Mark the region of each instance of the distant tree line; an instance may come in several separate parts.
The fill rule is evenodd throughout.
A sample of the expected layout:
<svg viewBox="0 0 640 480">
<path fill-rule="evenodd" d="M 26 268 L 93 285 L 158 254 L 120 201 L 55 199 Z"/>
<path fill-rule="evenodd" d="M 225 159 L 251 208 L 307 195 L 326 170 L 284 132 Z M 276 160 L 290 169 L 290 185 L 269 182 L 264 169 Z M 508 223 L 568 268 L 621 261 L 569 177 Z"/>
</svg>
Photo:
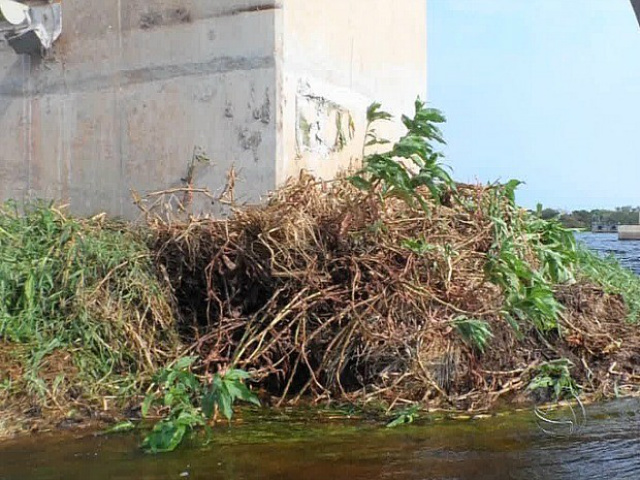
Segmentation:
<svg viewBox="0 0 640 480">
<path fill-rule="evenodd" d="M 577 210 L 570 212 L 563 211 L 550 208 L 546 208 L 539 210 L 539 215 L 544 219 L 548 219 L 557 218 L 566 228 L 591 228 L 592 222 L 600 222 L 614 224 L 639 224 L 640 207 L 623 206 L 617 207 L 613 210 L 599 209 L 589 210 Z"/>
</svg>

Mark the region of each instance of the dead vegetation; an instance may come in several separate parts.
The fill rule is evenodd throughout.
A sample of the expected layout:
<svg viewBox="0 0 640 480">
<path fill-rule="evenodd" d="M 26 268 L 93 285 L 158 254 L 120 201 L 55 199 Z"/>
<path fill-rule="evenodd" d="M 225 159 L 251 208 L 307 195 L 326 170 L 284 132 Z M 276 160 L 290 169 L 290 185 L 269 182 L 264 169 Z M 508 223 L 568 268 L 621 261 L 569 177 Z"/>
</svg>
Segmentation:
<svg viewBox="0 0 640 480">
<path fill-rule="evenodd" d="M 520 181 L 484 186 L 457 185 L 449 175 L 436 146 L 445 142 L 438 127 L 446 119 L 417 99 L 413 118 L 401 117 L 408 132 L 393 145 L 377 136 L 375 124 L 391 117 L 374 103 L 367 112 L 369 122 L 362 169 L 351 177 L 325 183 L 305 174 L 275 192 L 264 206 L 237 210 L 227 220 L 191 219 L 185 222 L 151 221 L 158 266 L 173 287 L 182 334 L 208 371 L 223 370 L 229 365 L 251 371 L 259 383 L 282 402 L 296 403 L 304 397 L 365 403 L 373 400 L 390 406 L 410 402 L 426 406 L 474 410 L 488 408 L 500 400 L 521 400 L 535 390 L 536 400 L 576 396 L 581 391 L 608 396 L 633 390 L 640 384 L 636 365 L 640 349 L 636 327 L 626 322 L 639 311 L 631 293 L 638 290 L 639 281 L 577 248 L 573 235 L 556 222 L 543 220 L 516 207 L 514 193 Z"/>
<path fill-rule="evenodd" d="M 514 192 L 519 182 L 481 186 L 454 184 L 432 144 L 444 142 L 436 125 L 445 117 L 417 101 L 415 118 L 402 117 L 408 132 L 389 151 L 365 156 L 363 169 L 353 176 L 323 183 L 306 174 L 275 191 L 264 205 L 236 210 L 224 219 L 187 217 L 195 193 L 226 206 L 233 201 L 234 171 L 230 172 L 226 188 L 218 198 L 194 186 L 189 174 L 183 187 L 134 198 L 148 219 L 146 230 L 106 220 L 103 216 L 80 221 L 51 206 L 36 206 L 20 215 L 11 204 L 0 210 L 0 368 L 0 409 L 11 412 L 11 418 L 63 418 L 80 409 L 90 414 L 139 400 L 154 375 L 184 356 L 206 386 L 214 373 L 247 370 L 257 385 L 280 403 L 307 400 L 383 404 L 389 408 L 406 403 L 432 408 L 483 410 L 502 402 L 538 402 L 586 393 L 602 398 L 635 393 L 640 385 L 640 337 L 637 331 L 639 279 L 616 265 L 579 250 L 572 235 L 557 223 L 516 208 Z M 390 118 L 375 104 L 368 111 L 370 123 Z M 367 136 L 367 147 L 384 144 L 372 128 Z M 186 220 L 163 220 L 157 212 L 170 212 Z M 202 159 L 194 154 L 189 171 Z"/>
<path fill-rule="evenodd" d="M 182 333 L 208 370 L 220 370 L 231 364 L 252 371 L 256 380 L 280 400 L 295 403 L 308 395 L 317 401 L 332 399 L 357 402 L 381 401 L 389 405 L 418 401 L 424 406 L 476 410 L 490 407 L 501 399 L 522 399 L 541 367 L 561 358 L 570 361 L 572 378 L 583 390 L 608 396 L 640 384 L 638 365 L 640 350 L 636 327 L 625 322 L 626 310 L 623 300 L 580 278 L 550 285 L 557 301 L 557 323 L 546 329 L 532 321 L 516 320 L 509 307 L 524 309 L 523 301 L 509 300 L 512 292 L 493 278 L 497 252 L 505 252 L 495 223 L 498 216 L 521 242 L 517 250 L 534 271 L 543 271 L 544 263 L 535 247 L 545 239 L 515 227 L 524 213 L 512 208 L 502 186 L 458 186 L 450 207 L 433 201 L 427 210 L 395 197 L 382 199 L 374 192 L 361 191 L 345 180 L 325 184 L 305 175 L 274 193 L 265 206 L 237 211 L 227 220 L 193 219 L 187 222 L 155 222 L 152 226 L 159 265 L 171 282 L 178 304 Z"/>
</svg>

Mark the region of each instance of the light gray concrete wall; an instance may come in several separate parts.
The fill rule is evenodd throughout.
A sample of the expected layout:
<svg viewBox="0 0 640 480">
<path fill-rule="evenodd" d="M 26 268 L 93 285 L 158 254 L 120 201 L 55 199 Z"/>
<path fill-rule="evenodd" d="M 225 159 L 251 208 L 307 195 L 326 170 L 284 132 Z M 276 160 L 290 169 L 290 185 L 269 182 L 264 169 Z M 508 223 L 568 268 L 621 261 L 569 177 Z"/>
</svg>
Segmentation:
<svg viewBox="0 0 640 480">
<path fill-rule="evenodd" d="M 237 172 L 236 201 L 252 203 L 303 167 L 326 178 L 361 157 L 366 107 L 376 100 L 394 114 L 411 113 L 416 95 L 426 96 L 426 0 L 321 0 L 63 0 L 63 34 L 45 60 L 19 56 L 6 47 L 0 47 L 0 199 L 48 198 L 68 203 L 76 214 L 88 215 L 104 211 L 111 215 L 135 218 L 139 212 L 132 202 L 131 189 L 144 193 L 183 185 L 194 148 L 199 146 L 213 163 L 198 167 L 193 184 L 221 194 L 232 165 Z M 394 138 L 401 131 L 398 120 L 383 132 Z M 210 201 L 200 201 L 194 211 L 208 210 L 217 213 Z"/>
<path fill-rule="evenodd" d="M 374 101 L 382 103 L 384 109 L 396 115 L 396 122 L 378 128 L 392 140 L 404 131 L 399 124 L 399 114 L 413 112 L 413 102 L 418 95 L 426 100 L 427 80 L 427 0 L 326 0 L 320 1 L 298 0 L 284 0 L 283 9 L 276 14 L 279 56 L 282 66 L 281 98 L 279 102 L 282 114 L 277 175 L 278 184 L 304 168 L 324 177 L 332 177 L 341 169 L 360 160 L 366 125 L 366 108 Z"/>
<path fill-rule="evenodd" d="M 201 147 L 213 162 L 196 172 L 195 183 L 220 193 L 230 167 L 234 164 L 239 176 L 236 193 L 239 201 L 255 201 L 275 184 L 277 72 L 275 58 L 275 14 L 279 5 L 256 0 L 63 0 L 63 34 L 46 60 L 33 60 L 4 47 L 0 48 L 0 199 L 50 198 L 70 203 L 76 214 L 91 214 L 104 211 L 115 216 L 135 217 L 138 212 L 131 202 L 131 188 L 142 193 L 182 185 L 195 146 Z"/>
<path fill-rule="evenodd" d="M 620 225 L 618 228 L 618 236 L 619 240 L 640 240 L 640 225 Z"/>
</svg>

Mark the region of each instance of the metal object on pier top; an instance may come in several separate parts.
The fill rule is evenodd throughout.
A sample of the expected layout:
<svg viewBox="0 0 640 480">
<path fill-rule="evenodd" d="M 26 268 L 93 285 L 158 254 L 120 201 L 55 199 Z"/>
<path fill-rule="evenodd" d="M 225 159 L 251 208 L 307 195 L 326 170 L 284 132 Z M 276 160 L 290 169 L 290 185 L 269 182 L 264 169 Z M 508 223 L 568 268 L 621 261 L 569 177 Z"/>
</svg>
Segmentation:
<svg viewBox="0 0 640 480">
<path fill-rule="evenodd" d="M 17 54 L 40 55 L 49 50 L 62 31 L 62 7 L 60 2 L 28 1 L 0 0 L 0 12 L 2 16 L 0 23 L 0 33 Z"/>
</svg>

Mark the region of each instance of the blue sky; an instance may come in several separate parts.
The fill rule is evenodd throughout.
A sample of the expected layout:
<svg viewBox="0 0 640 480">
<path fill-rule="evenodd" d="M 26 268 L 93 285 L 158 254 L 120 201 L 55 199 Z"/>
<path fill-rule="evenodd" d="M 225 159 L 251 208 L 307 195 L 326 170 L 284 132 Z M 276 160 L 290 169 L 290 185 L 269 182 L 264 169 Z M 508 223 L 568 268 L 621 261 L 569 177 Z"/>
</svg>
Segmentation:
<svg viewBox="0 0 640 480">
<path fill-rule="evenodd" d="M 443 131 L 448 142 L 445 153 L 457 180 L 470 182 L 518 179 L 527 182 L 518 191 L 517 201 L 523 206 L 532 208 L 540 201 L 544 206 L 570 210 L 640 204 L 640 29 L 628 0 L 428 0 L 429 66 L 428 100 L 432 106 L 441 109 L 449 119 Z"/>
</svg>

